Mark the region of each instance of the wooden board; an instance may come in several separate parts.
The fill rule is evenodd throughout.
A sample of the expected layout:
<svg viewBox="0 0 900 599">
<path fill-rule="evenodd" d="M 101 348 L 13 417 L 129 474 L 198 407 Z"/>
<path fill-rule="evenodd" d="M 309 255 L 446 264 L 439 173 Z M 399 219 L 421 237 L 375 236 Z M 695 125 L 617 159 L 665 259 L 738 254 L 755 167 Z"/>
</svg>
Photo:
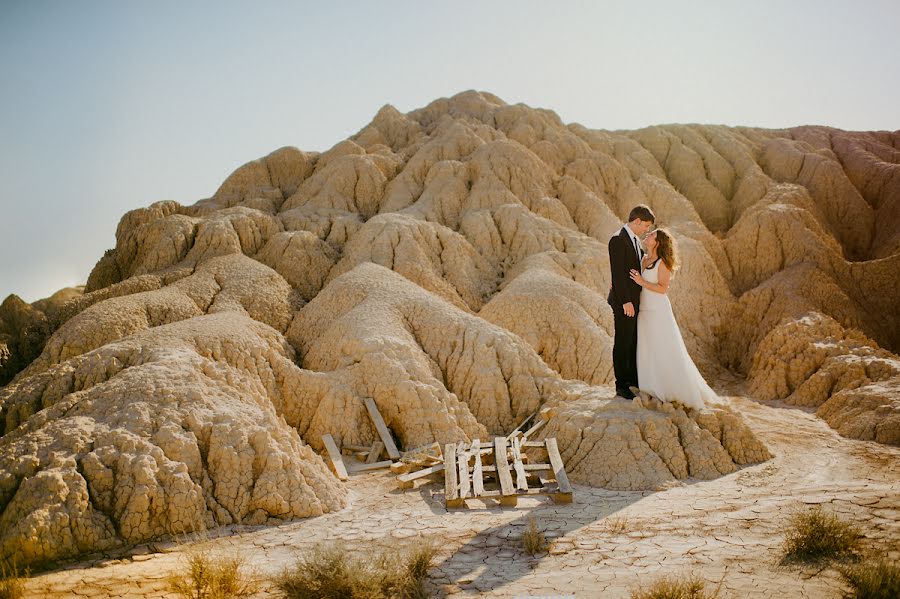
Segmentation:
<svg viewBox="0 0 900 599">
<path fill-rule="evenodd" d="M 348 473 L 339 450 L 333 438 L 330 434 L 324 434 L 322 438 L 328 453 L 334 472 L 340 480 L 348 480 Z"/>
<path fill-rule="evenodd" d="M 427 468 L 413 472 L 406 473 L 398 476 L 398 481 L 405 482 L 410 482 L 423 477 L 443 471 L 445 466 L 442 462 L 441 464 L 437 464 Z"/>
<path fill-rule="evenodd" d="M 512 439 L 512 447 L 513 467 L 516 473 L 516 488 L 519 490 L 528 490 L 527 476 L 525 471 L 519 446 L 519 440 L 517 436 Z"/>
<path fill-rule="evenodd" d="M 410 472 L 414 466 L 413 464 L 404 462 L 394 462 L 390 467 L 390 471 L 394 474 L 404 474 Z"/>
<path fill-rule="evenodd" d="M 552 473 L 552 466 L 549 464 L 541 463 L 539 464 L 524 464 L 523 467 L 526 472 L 540 472 L 544 471 Z M 482 465 L 482 475 L 494 473 L 496 472 L 496 467 L 492 465 Z"/>
<path fill-rule="evenodd" d="M 471 449 L 474 456 L 474 461 L 472 477 L 472 485 L 473 495 L 476 496 L 482 495 L 484 491 L 483 472 L 483 466 L 481 457 L 481 453 L 479 449 L 480 445 L 480 439 L 475 439 L 472 444 Z"/>
<path fill-rule="evenodd" d="M 521 430 L 536 414 L 536 411 L 530 415 L 513 430 L 506 438 L 510 440 L 518 434 L 519 434 Z"/>
<path fill-rule="evenodd" d="M 353 473 L 372 470 L 384 468 L 389 468 L 393 462 L 389 460 L 370 463 L 363 463 L 351 464 L 347 467 L 349 472 Z"/>
<path fill-rule="evenodd" d="M 345 445 L 342 447 L 342 451 L 350 451 L 351 453 L 356 452 L 367 452 L 370 450 L 370 446 L 350 445 Z"/>
<path fill-rule="evenodd" d="M 401 458 L 400 453 L 394 442 L 390 432 L 378 410 L 377 406 L 372 398 L 365 398 L 365 405 L 388 454 L 391 460 L 395 460 Z"/>
<path fill-rule="evenodd" d="M 369 451 L 365 461 L 368 464 L 374 463 L 378 460 L 384 448 L 384 444 L 380 441 L 375 441 Z"/>
<path fill-rule="evenodd" d="M 505 496 L 513 495 L 515 493 L 512 482 L 507 456 L 506 441 L 506 437 L 494 437 L 494 453 L 495 465 L 498 475 L 501 488 L 501 494 Z"/>
<path fill-rule="evenodd" d="M 558 449 L 557 442 L 555 436 L 545 440 L 548 453 L 549 460 L 553 468 L 555 478 L 558 483 L 560 492 L 571 494 L 572 489 L 567 477 Z"/>
<path fill-rule="evenodd" d="M 409 450 L 401 452 L 404 457 L 412 455 L 421 454 L 433 454 L 441 457 L 441 447 L 438 442 L 434 442 L 434 443 Z"/>
<path fill-rule="evenodd" d="M 523 441 L 527 440 L 527 439 L 544 425 L 546 421 L 544 420 L 538 420 L 532 427 L 523 434 Z"/>
<path fill-rule="evenodd" d="M 459 480 L 459 497 L 463 499 L 467 498 L 470 493 L 470 479 L 468 467 L 468 462 L 470 458 L 468 447 L 460 444 L 460 450 L 457 454 L 457 462 L 459 473 L 458 482 Z"/>
<path fill-rule="evenodd" d="M 445 504 L 447 508 L 461 507 L 465 505 L 463 500 L 459 498 L 457 476 L 456 451 L 456 445 L 453 443 L 445 445 L 444 452 L 445 467 L 444 471 L 445 475 Z"/>
</svg>

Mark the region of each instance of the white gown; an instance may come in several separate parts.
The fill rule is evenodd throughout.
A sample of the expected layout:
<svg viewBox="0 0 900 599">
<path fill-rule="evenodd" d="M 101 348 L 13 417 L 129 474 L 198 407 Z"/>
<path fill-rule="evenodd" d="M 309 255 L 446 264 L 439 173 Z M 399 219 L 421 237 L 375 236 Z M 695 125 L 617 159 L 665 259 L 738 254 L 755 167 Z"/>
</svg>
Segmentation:
<svg viewBox="0 0 900 599">
<path fill-rule="evenodd" d="M 638 338 L 636 352 L 639 388 L 664 401 L 678 401 L 683 405 L 702 410 L 707 401 L 712 401 L 717 397 L 702 376 L 688 353 L 676 321 L 667 295 L 642 288 L 637 323 Z M 653 266 L 643 270 L 642 277 L 651 283 L 658 284 L 660 259 Z"/>
</svg>

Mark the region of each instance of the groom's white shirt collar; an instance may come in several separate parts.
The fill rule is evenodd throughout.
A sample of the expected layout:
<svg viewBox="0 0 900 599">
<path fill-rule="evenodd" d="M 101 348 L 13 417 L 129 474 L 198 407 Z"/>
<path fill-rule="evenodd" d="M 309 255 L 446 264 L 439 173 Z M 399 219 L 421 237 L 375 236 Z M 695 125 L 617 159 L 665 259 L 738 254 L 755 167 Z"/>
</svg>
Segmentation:
<svg viewBox="0 0 900 599">
<path fill-rule="evenodd" d="M 641 240 L 637 237 L 626 223 L 623 227 L 632 240 L 632 246 L 637 241 L 637 246 L 641 251 Z"/>
</svg>

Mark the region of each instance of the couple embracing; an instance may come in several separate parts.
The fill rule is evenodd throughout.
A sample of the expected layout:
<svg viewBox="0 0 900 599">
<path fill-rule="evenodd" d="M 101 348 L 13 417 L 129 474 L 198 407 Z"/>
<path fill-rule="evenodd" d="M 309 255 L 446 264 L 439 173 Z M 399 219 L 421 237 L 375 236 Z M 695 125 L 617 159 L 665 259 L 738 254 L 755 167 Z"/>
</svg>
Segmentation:
<svg viewBox="0 0 900 599">
<path fill-rule="evenodd" d="M 654 228 L 655 216 L 648 206 L 639 205 L 631 210 L 627 222 L 608 244 L 612 281 L 608 301 L 614 312 L 615 330 L 613 356 L 617 395 L 629 399 L 635 397 L 630 388 L 636 387 L 664 401 L 677 401 L 687 407 L 701 409 L 716 396 L 697 369 L 685 346 L 667 295 L 670 283 L 679 265 L 675 240 L 666 229 Z"/>
</svg>

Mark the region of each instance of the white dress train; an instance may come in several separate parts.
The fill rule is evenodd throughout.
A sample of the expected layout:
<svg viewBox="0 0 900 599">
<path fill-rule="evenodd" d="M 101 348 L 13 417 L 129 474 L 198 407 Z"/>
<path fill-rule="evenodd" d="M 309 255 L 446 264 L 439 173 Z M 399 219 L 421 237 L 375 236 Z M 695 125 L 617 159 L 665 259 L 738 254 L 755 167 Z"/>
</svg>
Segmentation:
<svg viewBox="0 0 900 599">
<path fill-rule="evenodd" d="M 638 338 L 636 352 L 639 388 L 664 401 L 677 401 L 684 405 L 701 410 L 708 401 L 714 400 L 717 396 L 705 381 L 688 353 L 676 321 L 667 295 L 642 288 L 637 323 Z M 655 264 L 642 272 L 643 279 L 658 285 L 660 259 Z"/>
</svg>

